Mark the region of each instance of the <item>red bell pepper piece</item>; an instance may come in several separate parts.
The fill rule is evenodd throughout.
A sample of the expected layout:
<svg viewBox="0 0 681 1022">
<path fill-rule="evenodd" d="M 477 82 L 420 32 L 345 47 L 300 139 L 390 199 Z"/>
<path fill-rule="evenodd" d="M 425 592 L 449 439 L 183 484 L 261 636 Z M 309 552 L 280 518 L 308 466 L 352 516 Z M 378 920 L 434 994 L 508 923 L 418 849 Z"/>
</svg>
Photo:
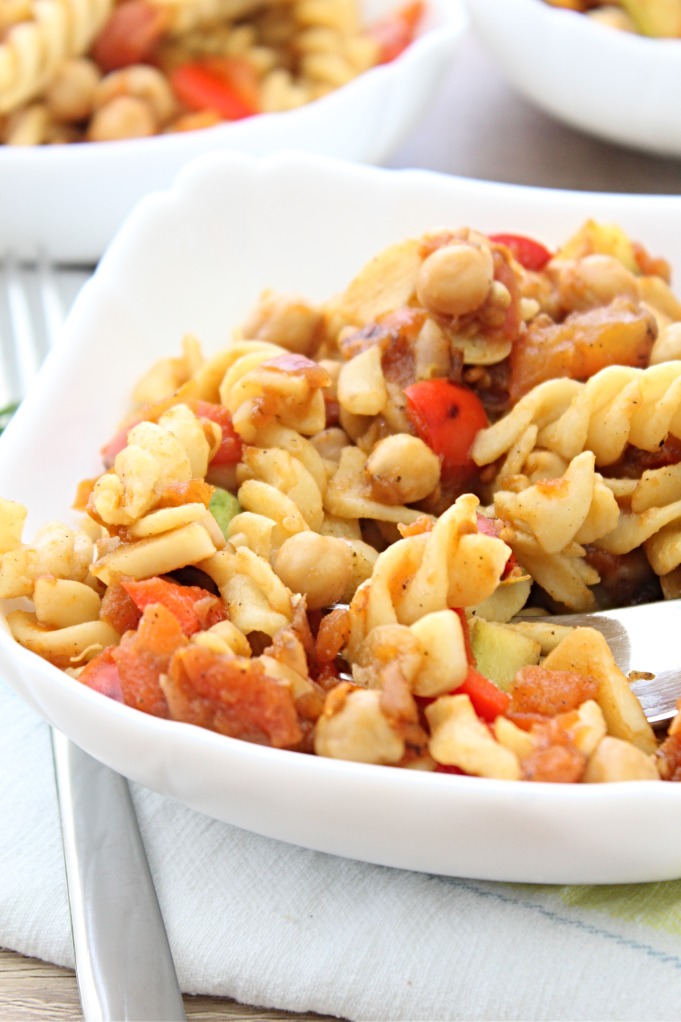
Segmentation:
<svg viewBox="0 0 681 1022">
<path fill-rule="evenodd" d="M 407 399 L 407 416 L 419 436 L 440 458 L 442 466 L 442 475 L 445 480 L 469 478 L 478 469 L 470 455 L 471 447 L 478 431 L 489 424 L 483 404 L 474 392 L 462 385 L 454 383 L 445 378 L 418 381 L 407 387 L 404 392 Z"/>
<path fill-rule="evenodd" d="M 234 429 L 230 413 L 224 406 L 206 401 L 198 400 L 195 405 L 195 412 L 197 416 L 208 419 L 220 426 L 222 431 L 222 437 L 220 445 L 210 462 L 211 466 L 222 466 L 235 464 L 240 460 L 242 451 L 242 441 Z M 116 455 L 127 446 L 128 432 L 141 420 L 136 419 L 128 423 L 126 427 L 118 432 L 105 444 L 101 450 L 102 461 L 106 468 L 112 468 Z"/>
<path fill-rule="evenodd" d="M 158 577 L 142 580 L 125 580 L 121 584 L 140 611 L 144 612 L 147 607 L 153 604 L 161 604 L 174 615 L 185 635 L 191 635 L 216 623 L 227 618 L 227 611 L 220 599 L 199 586 L 183 586 Z"/>
<path fill-rule="evenodd" d="M 510 695 L 502 690 L 495 684 L 471 666 L 465 681 L 452 692 L 456 695 L 463 694 L 468 695 L 476 713 L 480 718 L 491 723 L 498 716 L 506 713 L 510 704 Z"/>
<path fill-rule="evenodd" d="M 246 62 L 237 58 L 231 59 L 223 58 L 183 64 L 173 70 L 169 76 L 172 87 L 179 101 L 189 109 L 195 111 L 214 110 L 225 120 L 234 121 L 248 117 L 260 112 L 255 84 L 254 73 L 249 77 Z"/>
<path fill-rule="evenodd" d="M 81 673 L 78 680 L 90 688 L 119 702 L 124 702 L 122 686 L 118 667 L 113 658 L 112 653 L 113 647 L 107 647 L 94 657 L 85 667 Z"/>
<path fill-rule="evenodd" d="M 526 269 L 532 271 L 541 271 L 552 257 L 552 253 L 540 242 L 522 235 L 500 233 L 488 235 L 490 241 L 503 245 L 509 249 L 517 261 Z"/>
<path fill-rule="evenodd" d="M 221 405 L 200 400 L 196 404 L 196 415 L 210 420 L 221 427 L 222 435 L 220 446 L 210 462 L 211 466 L 221 466 L 235 464 L 240 460 L 242 452 L 242 443 L 241 439 L 234 429 L 229 411 Z"/>
</svg>

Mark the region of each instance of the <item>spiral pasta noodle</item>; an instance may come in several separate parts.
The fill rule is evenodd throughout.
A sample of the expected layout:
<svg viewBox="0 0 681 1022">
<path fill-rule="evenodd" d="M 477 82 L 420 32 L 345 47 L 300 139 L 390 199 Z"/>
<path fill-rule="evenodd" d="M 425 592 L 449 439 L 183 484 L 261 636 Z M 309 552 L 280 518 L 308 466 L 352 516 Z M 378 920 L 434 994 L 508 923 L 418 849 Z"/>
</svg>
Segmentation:
<svg viewBox="0 0 681 1022">
<path fill-rule="evenodd" d="M 113 9 L 113 0 L 31 0 L 29 20 L 21 20 L 9 26 L 0 45 L 0 114 L 7 114 L 38 95 L 52 77 L 63 60 L 85 53 Z"/>
<path fill-rule="evenodd" d="M 325 410 L 322 389 L 328 382 L 328 375 L 322 368 L 303 356 L 294 355 L 279 346 L 263 342 L 246 340 L 235 343 L 225 364 L 225 373 L 219 388 L 221 401 L 232 415 L 235 428 L 247 443 L 254 439 L 261 424 L 271 422 L 276 412 L 277 421 L 303 434 L 311 435 L 323 429 L 325 424 Z"/>
<path fill-rule="evenodd" d="M 0 143 L 16 146 L 120 140 L 198 129 L 262 113 L 285 112 L 324 96 L 384 60 L 381 45 L 369 26 L 360 24 L 358 0 L 134 0 L 22 0 L 21 4 L 6 0 L 0 20 Z M 206 76 L 214 88 L 204 92 Z"/>
<path fill-rule="evenodd" d="M 568 460 L 587 449 L 594 451 L 597 466 L 607 466 L 618 460 L 628 443 L 645 451 L 655 451 L 669 435 L 681 433 L 681 363 L 665 362 L 643 369 L 620 366 L 608 366 L 583 383 L 567 379 L 551 380 L 536 387 L 518 402 L 504 418 L 480 433 L 473 447 L 473 457 L 479 465 L 491 464 L 511 449 L 529 426 L 537 426 L 534 447 L 551 451 Z"/>
<path fill-rule="evenodd" d="M 354 650 L 376 626 L 388 624 L 411 624 L 424 615 L 451 607 L 472 607 L 488 597 L 497 588 L 503 567 L 510 553 L 508 546 L 500 539 L 477 532 L 476 512 L 479 502 L 473 495 L 463 495 L 435 523 L 432 528 L 394 543 L 379 555 L 370 579 L 359 588 L 350 606 L 351 628 L 350 649 Z"/>
<path fill-rule="evenodd" d="M 681 364 L 676 360 L 638 369 L 621 366 L 606 367 L 584 383 L 554 379 L 534 389 L 505 417 L 478 436 L 473 453 L 480 464 L 501 460 L 496 477 L 495 511 L 516 530 L 511 544 L 530 572 L 555 599 L 573 609 L 583 611 L 594 604 L 590 589 L 599 579 L 583 560 L 583 542 L 614 555 L 622 555 L 643 547 L 657 575 L 666 576 L 681 564 L 681 549 L 678 536 L 681 513 L 681 472 L 676 464 L 642 471 L 639 478 L 617 478 L 617 465 L 630 447 L 643 452 L 658 452 L 669 436 L 678 436 L 681 429 Z M 555 480 L 554 494 L 565 496 L 569 480 L 580 476 L 588 483 L 590 498 L 588 516 L 600 525 L 580 531 L 588 521 L 586 502 L 570 501 L 571 535 L 562 534 L 556 500 L 552 502 L 542 478 Z M 545 534 L 527 528 L 528 509 Z M 594 467 L 585 473 L 586 460 Z M 546 530 L 558 539 L 546 539 Z M 509 485 L 520 492 L 508 492 Z"/>
</svg>

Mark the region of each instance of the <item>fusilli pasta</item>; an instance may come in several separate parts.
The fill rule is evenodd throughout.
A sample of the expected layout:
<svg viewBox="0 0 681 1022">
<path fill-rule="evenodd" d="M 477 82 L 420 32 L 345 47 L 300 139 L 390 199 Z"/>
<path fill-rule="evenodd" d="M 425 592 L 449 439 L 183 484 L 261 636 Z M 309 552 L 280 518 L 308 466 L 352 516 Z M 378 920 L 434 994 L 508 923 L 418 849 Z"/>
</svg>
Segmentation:
<svg viewBox="0 0 681 1022">
<path fill-rule="evenodd" d="M 600 632 L 541 624 L 546 610 L 581 610 L 640 598 L 641 584 L 653 599 L 681 592 L 681 362 L 654 357 L 656 341 L 681 321 L 666 267 L 616 228 L 588 223 L 555 254 L 527 239 L 483 234 L 469 228 L 431 232 L 380 252 L 341 293 L 315 307 L 297 297 L 266 292 L 227 345 L 207 359 L 197 338 L 185 336 L 180 357 L 162 359 L 137 383 L 129 416 L 104 451 L 104 472 L 79 486 L 76 506 L 85 516 L 81 531 L 50 524 L 29 543 L 23 539 L 26 510 L 9 500 L 0 500 L 0 597 L 32 600 L 33 609 L 12 609 L 6 620 L 16 640 L 88 685 L 146 712 L 194 723 L 236 737 L 323 756 L 504 779 L 594 782 L 681 777 L 681 715 L 660 745 Z M 327 0 L 294 4 L 298 19 L 334 19 Z"/>
<path fill-rule="evenodd" d="M 204 128 L 262 113 L 285 112 L 322 97 L 394 55 L 383 52 L 379 34 L 360 20 L 358 0 L 67 0 L 26 0 L 6 6 L 0 15 L 0 144 L 27 145 L 114 140 Z M 415 34 L 419 17 L 415 17 L 410 32 Z M 398 21 L 404 16 L 398 9 L 393 16 Z"/>
<path fill-rule="evenodd" d="M 28 17 L 9 24 L 0 38 L 0 114 L 7 114 L 38 95 L 52 78 L 63 60 L 84 55 L 113 9 L 113 0 L 31 0 Z"/>
</svg>

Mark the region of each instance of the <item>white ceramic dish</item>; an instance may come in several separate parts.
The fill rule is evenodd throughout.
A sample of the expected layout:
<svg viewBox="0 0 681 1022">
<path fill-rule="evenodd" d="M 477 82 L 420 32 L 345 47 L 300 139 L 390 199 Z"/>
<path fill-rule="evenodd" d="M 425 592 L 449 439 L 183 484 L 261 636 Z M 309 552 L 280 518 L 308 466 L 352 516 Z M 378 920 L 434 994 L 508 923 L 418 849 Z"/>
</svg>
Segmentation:
<svg viewBox="0 0 681 1022">
<path fill-rule="evenodd" d="M 459 0 L 428 0 L 428 12 L 419 36 L 398 60 L 367 72 L 334 93 L 308 106 L 282 114 L 264 115 L 210 129 L 147 139 L 107 143 L 22 148 L 0 146 L 0 259 L 5 250 L 33 260 L 40 249 L 59 262 L 88 263 L 96 261 L 129 211 L 144 194 L 170 185 L 177 171 L 194 157 L 216 150 L 239 150 L 259 157 L 287 147 L 373 164 L 383 163 L 392 155 L 426 109 L 454 56 L 466 22 Z M 399 7 L 399 0 L 361 0 L 367 22 Z"/>
<path fill-rule="evenodd" d="M 101 471 L 97 452 L 123 413 L 132 382 L 157 356 L 178 353 L 183 332 L 195 331 L 208 353 L 225 341 L 264 287 L 294 291 L 316 300 L 332 296 L 383 246 L 429 229 L 467 225 L 487 231 L 523 231 L 550 243 L 565 240 L 588 216 L 620 224 L 655 253 L 669 257 L 681 281 L 681 198 L 611 196 L 480 183 L 422 171 L 392 171 L 292 153 L 258 161 L 240 154 L 214 154 L 185 169 L 171 190 L 148 197 L 136 209 L 77 298 L 63 334 L 36 383 L 0 443 L 0 494 L 23 502 L 30 510 L 26 538 L 45 520 L 67 520 L 76 482 Z M 441 874 L 512 881 L 570 883 L 633 882 L 681 877 L 681 785 L 647 782 L 576 786 L 508 782 L 415 772 L 322 759 L 251 745 L 188 725 L 154 719 L 81 686 L 21 647 L 0 627 L 0 672 L 35 710 L 98 759 L 143 784 L 211 816 L 269 836 L 328 852 L 383 864 Z"/>
<path fill-rule="evenodd" d="M 573 127 L 612 142 L 666 156 L 681 156 L 681 41 L 654 39 L 614 30 L 580 14 L 550 6 L 542 0 L 465 0 L 472 27 L 493 59 L 498 70 L 519 93 L 541 109 Z"/>
</svg>

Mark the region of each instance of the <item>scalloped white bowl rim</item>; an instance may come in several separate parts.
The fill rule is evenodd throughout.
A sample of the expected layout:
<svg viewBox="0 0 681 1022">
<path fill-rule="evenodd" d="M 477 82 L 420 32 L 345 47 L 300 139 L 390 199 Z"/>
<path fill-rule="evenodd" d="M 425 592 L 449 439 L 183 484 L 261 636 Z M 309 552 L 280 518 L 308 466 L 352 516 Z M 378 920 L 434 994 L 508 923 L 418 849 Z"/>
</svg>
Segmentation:
<svg viewBox="0 0 681 1022">
<path fill-rule="evenodd" d="M 262 159 L 234 153 L 205 156 L 183 171 L 172 188 L 148 197 L 133 212 L 77 298 L 67 322 L 36 383 L 0 441 L 0 494 L 28 506 L 27 540 L 45 520 L 74 521 L 69 510 L 77 481 L 99 472 L 98 450 L 121 416 L 134 379 L 157 357 L 177 353 L 184 332 L 195 332 L 208 353 L 224 342 L 264 287 L 295 291 L 312 300 L 326 299 L 344 287 L 365 261 L 389 243 L 439 227 L 468 225 L 484 231 L 520 231 L 553 244 L 565 239 L 588 217 L 618 223 L 681 272 L 681 198 L 587 194 L 471 181 L 419 170 L 390 171 L 298 152 Z M 290 843 L 383 865 L 443 875 L 533 883 L 611 883 L 681 878 L 681 786 L 659 782 L 630 782 L 606 785 L 549 785 L 452 776 L 330 760 L 249 744 L 190 725 L 153 718 L 91 691 L 17 644 L 0 626 L 0 671 L 9 684 L 43 717 L 95 757 L 135 781 L 217 819 Z"/>
</svg>

